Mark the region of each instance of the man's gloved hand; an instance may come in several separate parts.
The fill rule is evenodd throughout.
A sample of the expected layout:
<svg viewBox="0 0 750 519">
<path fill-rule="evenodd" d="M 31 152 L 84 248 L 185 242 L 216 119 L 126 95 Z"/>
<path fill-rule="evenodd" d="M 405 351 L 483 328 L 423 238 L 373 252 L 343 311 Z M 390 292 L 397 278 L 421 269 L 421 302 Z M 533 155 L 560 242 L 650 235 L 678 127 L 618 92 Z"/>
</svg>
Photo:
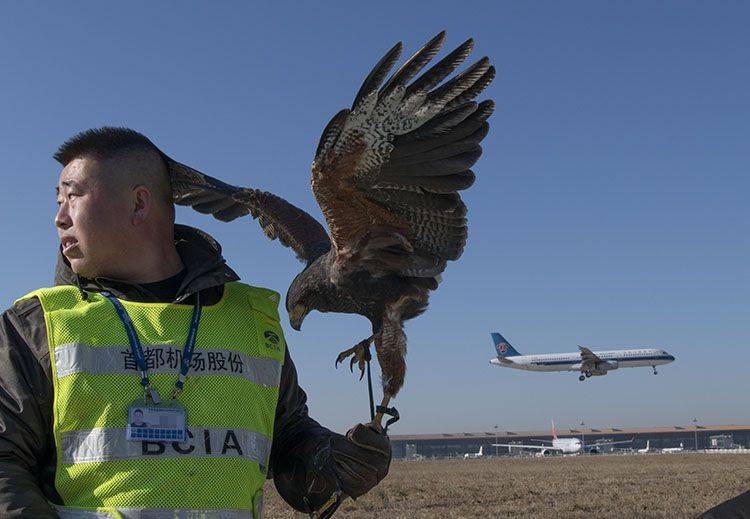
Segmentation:
<svg viewBox="0 0 750 519">
<path fill-rule="evenodd" d="M 342 490 L 351 497 L 356 498 L 366 493 L 374 487 L 387 475 L 391 460 L 391 445 L 386 433 L 377 431 L 366 425 L 358 424 L 348 431 L 345 437 L 334 437 L 331 442 L 334 471 L 338 477 Z"/>
<path fill-rule="evenodd" d="M 375 486 L 387 475 L 391 459 L 391 448 L 389 439 L 385 433 L 376 431 L 366 425 L 358 424 L 344 436 L 333 434 L 324 438 L 287 459 L 274 470 L 274 483 L 280 495 L 295 509 L 308 513 L 318 509 L 339 489 L 349 496 L 355 498 L 365 494 Z"/>
</svg>

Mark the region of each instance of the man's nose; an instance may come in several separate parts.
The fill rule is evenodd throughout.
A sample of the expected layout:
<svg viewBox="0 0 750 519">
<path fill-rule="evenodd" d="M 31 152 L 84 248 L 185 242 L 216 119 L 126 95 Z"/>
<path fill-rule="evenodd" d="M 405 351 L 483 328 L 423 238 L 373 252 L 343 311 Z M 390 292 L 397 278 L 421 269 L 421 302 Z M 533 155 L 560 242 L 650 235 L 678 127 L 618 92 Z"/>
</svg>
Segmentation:
<svg viewBox="0 0 750 519">
<path fill-rule="evenodd" d="M 58 209 L 54 221 L 56 227 L 64 230 L 69 228 L 72 224 L 70 217 L 68 212 L 67 203 L 63 203 L 58 206 Z"/>
</svg>

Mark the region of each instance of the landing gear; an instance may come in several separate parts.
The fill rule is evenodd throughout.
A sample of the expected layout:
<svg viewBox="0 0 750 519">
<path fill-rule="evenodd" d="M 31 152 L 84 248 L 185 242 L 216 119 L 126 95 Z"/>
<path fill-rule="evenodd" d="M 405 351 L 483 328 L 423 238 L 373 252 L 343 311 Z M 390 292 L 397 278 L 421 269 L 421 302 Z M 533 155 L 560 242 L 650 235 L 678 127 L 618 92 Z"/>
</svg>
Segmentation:
<svg viewBox="0 0 750 519">
<path fill-rule="evenodd" d="M 658 373 L 656 367 L 657 366 L 652 366 L 654 376 L 655 375 L 659 374 Z"/>
<path fill-rule="evenodd" d="M 584 380 L 585 382 L 586 377 L 584 375 L 580 375 L 579 377 L 579 381 L 583 382 Z"/>
<path fill-rule="evenodd" d="M 584 374 L 586 378 L 590 378 L 592 375 L 591 371 L 585 371 Z"/>
</svg>

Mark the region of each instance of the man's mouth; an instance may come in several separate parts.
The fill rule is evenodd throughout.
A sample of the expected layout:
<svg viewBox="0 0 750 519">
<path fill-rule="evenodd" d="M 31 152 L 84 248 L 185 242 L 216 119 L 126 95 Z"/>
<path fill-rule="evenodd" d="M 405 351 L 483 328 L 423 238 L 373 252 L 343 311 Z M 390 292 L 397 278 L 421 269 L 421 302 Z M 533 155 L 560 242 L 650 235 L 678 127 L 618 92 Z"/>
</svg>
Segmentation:
<svg viewBox="0 0 750 519">
<path fill-rule="evenodd" d="M 68 236 L 61 238 L 61 245 L 63 254 L 65 254 L 72 250 L 78 246 L 78 242 L 75 238 Z"/>
</svg>

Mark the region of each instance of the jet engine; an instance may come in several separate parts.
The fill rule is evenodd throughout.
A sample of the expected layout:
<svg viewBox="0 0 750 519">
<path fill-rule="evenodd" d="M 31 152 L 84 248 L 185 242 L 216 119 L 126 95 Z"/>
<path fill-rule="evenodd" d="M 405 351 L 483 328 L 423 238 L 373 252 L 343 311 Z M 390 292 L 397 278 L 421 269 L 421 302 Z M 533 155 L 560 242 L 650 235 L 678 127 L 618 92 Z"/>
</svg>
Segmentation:
<svg viewBox="0 0 750 519">
<path fill-rule="evenodd" d="M 601 376 L 606 375 L 608 371 L 618 369 L 619 365 L 617 361 L 605 361 L 603 362 L 597 363 L 596 367 L 590 371 L 591 376 Z"/>
</svg>

